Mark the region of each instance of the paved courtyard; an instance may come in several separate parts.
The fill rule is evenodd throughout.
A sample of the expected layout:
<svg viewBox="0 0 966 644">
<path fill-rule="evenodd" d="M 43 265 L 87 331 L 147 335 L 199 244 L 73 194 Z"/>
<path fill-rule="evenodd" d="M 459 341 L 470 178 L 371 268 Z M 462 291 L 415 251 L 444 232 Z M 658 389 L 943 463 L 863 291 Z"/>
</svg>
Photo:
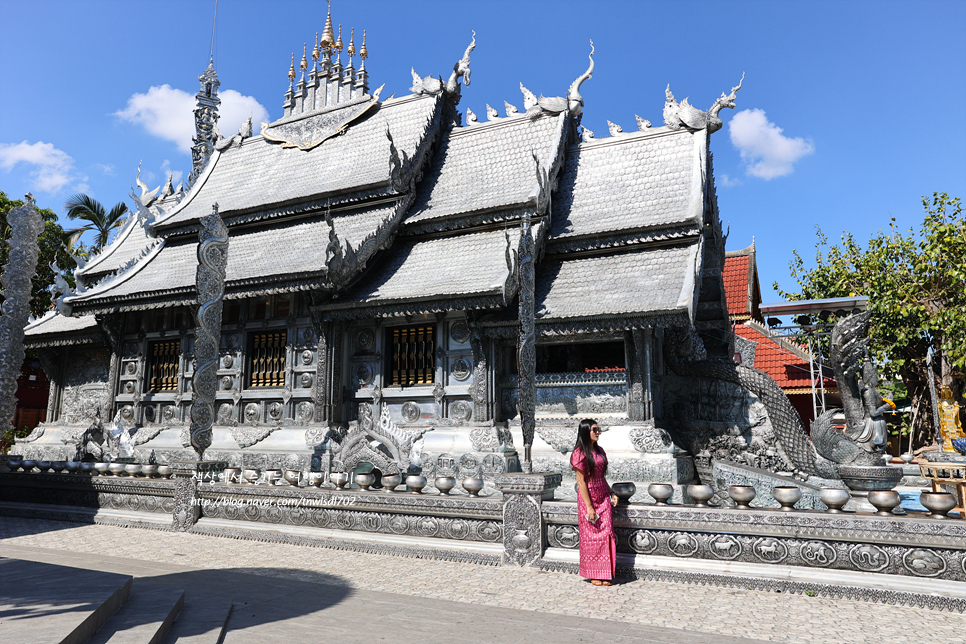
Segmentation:
<svg viewBox="0 0 966 644">
<path fill-rule="evenodd" d="M 554 641 L 669 641 L 719 643 L 761 640 L 780 642 L 838 643 L 891 642 L 966 644 L 966 615 L 909 607 L 780 593 L 652 581 L 630 581 L 607 588 L 595 588 L 573 574 L 416 559 L 103 525 L 80 525 L 53 521 L 0 517 L 0 556 L 19 557 L 79 567 L 101 567 L 112 572 L 169 569 L 181 571 L 217 570 L 289 580 L 294 584 L 322 583 L 344 587 L 344 597 L 367 598 L 367 610 L 388 611 L 394 603 L 391 594 L 412 611 L 430 609 L 438 620 L 459 621 L 459 614 L 472 615 L 480 606 L 504 610 L 487 613 L 505 627 L 485 633 L 458 633 L 454 626 L 452 641 L 504 642 L 533 641 L 533 634 L 512 628 L 515 619 L 530 624 L 538 616 L 567 615 Z M 564 628 L 574 617 L 608 621 L 599 638 L 588 639 Z M 649 639 L 640 626 L 682 630 L 680 639 L 655 635 Z M 231 637 L 248 615 L 244 610 L 231 616 L 227 642 L 240 641 Z M 446 623 L 428 624 L 421 618 L 422 627 L 446 629 Z M 329 624 L 339 611 L 328 608 Z M 386 633 L 386 641 L 398 638 Z"/>
</svg>

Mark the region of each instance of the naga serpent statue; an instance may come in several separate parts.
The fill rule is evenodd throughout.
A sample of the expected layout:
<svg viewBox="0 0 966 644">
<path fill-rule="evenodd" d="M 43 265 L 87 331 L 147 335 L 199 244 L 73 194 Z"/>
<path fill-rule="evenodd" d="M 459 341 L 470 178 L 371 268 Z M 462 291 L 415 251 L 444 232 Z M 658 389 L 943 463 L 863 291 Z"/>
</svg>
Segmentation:
<svg viewBox="0 0 966 644">
<path fill-rule="evenodd" d="M 885 423 L 881 415 L 890 407 L 876 391 L 877 372 L 873 364 L 867 359 L 865 334 L 868 327 L 868 312 L 846 317 L 835 325 L 831 338 L 830 357 L 844 409 L 830 409 L 813 421 L 811 440 L 806 432 L 799 414 L 778 384 L 767 374 L 755 368 L 722 359 L 693 359 L 703 357 L 703 346 L 693 329 L 665 329 L 665 361 L 673 373 L 681 377 L 714 379 L 732 383 L 754 394 L 765 406 L 777 443 L 774 447 L 789 465 L 801 475 L 835 479 L 840 478 L 837 470 L 840 465 L 880 465 L 886 441 Z M 708 447 L 706 439 L 696 438 L 688 448 L 695 454 Z M 844 411 L 845 419 L 844 432 L 834 424 L 834 416 Z"/>
</svg>

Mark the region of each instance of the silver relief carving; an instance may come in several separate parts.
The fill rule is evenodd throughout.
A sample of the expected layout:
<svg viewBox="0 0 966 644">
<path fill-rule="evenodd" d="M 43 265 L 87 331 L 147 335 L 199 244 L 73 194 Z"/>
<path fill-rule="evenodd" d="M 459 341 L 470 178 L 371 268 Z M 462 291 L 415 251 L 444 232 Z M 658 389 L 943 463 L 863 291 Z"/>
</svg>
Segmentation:
<svg viewBox="0 0 966 644">
<path fill-rule="evenodd" d="M 669 537 L 667 542 L 668 548 L 674 555 L 681 557 L 689 557 L 695 554 L 698 549 L 698 543 L 694 536 L 688 533 L 675 533 Z"/>
<path fill-rule="evenodd" d="M 467 342 L 470 337 L 470 331 L 468 325 L 463 321 L 456 321 L 451 327 L 450 334 L 453 340 L 460 344 Z"/>
<path fill-rule="evenodd" d="M 276 421 L 280 420 L 282 417 L 284 409 L 282 404 L 278 402 L 272 402 L 268 407 L 268 413 L 271 418 Z"/>
<path fill-rule="evenodd" d="M 670 436 L 667 431 L 651 424 L 632 428 L 629 433 L 629 437 L 634 448 L 640 452 L 645 453 L 658 453 L 668 451 L 672 445 L 672 441 Z"/>
<path fill-rule="evenodd" d="M 814 566 L 825 567 L 833 565 L 837 559 L 837 554 L 835 549 L 825 542 L 815 540 L 811 540 L 802 544 L 800 550 L 800 555 L 803 561 Z"/>
<path fill-rule="evenodd" d="M 742 554 L 743 550 L 741 542 L 735 537 L 731 535 L 717 535 L 708 541 L 708 549 L 713 556 L 719 559 L 729 560 L 733 560 L 737 558 Z"/>
<path fill-rule="evenodd" d="M 754 555 L 764 562 L 770 563 L 774 563 L 782 561 L 787 557 L 788 553 L 787 546 L 779 540 L 772 538 L 758 538 L 755 542 L 752 548 Z"/>
<path fill-rule="evenodd" d="M 861 570 L 869 572 L 878 572 L 884 569 L 889 565 L 890 559 L 887 553 L 880 547 L 870 544 L 853 545 L 849 551 L 849 559 L 854 566 Z"/>
<path fill-rule="evenodd" d="M 519 300 L 518 315 L 520 326 L 518 341 L 518 410 L 524 443 L 524 457 L 521 465 L 524 472 L 532 472 L 531 454 L 535 428 L 536 399 L 535 378 L 536 367 L 535 342 L 535 241 L 528 214 L 523 221 L 518 251 L 519 261 Z"/>
<path fill-rule="evenodd" d="M 304 400 L 297 405 L 296 412 L 297 417 L 300 421 L 307 422 L 311 421 L 314 414 L 314 408 L 312 404 Z"/>
<path fill-rule="evenodd" d="M 122 417 L 123 418 L 128 421 L 132 420 L 134 416 L 134 407 L 130 405 L 126 405 L 121 408 L 120 412 Z"/>
<path fill-rule="evenodd" d="M 217 387 L 217 370 L 222 322 L 223 298 L 229 240 L 228 231 L 218 212 L 218 206 L 214 203 L 211 214 L 202 217 L 197 252 L 198 264 L 196 278 L 198 305 L 195 315 L 196 322 L 194 348 L 193 398 L 191 407 L 190 444 L 197 454 L 199 459 L 203 459 L 204 451 L 211 445 L 215 398 Z"/>
<path fill-rule="evenodd" d="M 225 355 L 222 359 L 222 364 L 223 368 L 228 369 L 232 368 L 234 363 L 234 359 L 232 355 Z"/>
<path fill-rule="evenodd" d="M 367 350 L 373 345 L 374 337 L 372 330 L 368 329 L 361 329 L 356 335 L 356 346 L 362 350 Z"/>
<path fill-rule="evenodd" d="M 412 401 L 407 401 L 402 405 L 401 412 L 403 419 L 407 422 L 412 423 L 418 421 L 421 415 L 421 411 L 419 405 Z"/>
<path fill-rule="evenodd" d="M 313 382 L 312 375 L 307 373 L 303 373 L 300 377 L 300 383 L 303 388 L 310 388 Z"/>
<path fill-rule="evenodd" d="M 450 406 L 450 414 L 451 418 L 460 421 L 467 421 L 471 419 L 472 415 L 472 408 L 469 402 L 460 400 L 453 402 Z"/>
<path fill-rule="evenodd" d="M 903 556 L 902 561 L 903 567 L 908 571 L 916 576 L 929 577 L 934 577 L 939 575 L 946 571 L 947 565 L 945 560 L 938 554 L 934 551 L 921 548 L 916 548 L 906 552 Z"/>
<path fill-rule="evenodd" d="M 218 420 L 220 425 L 227 425 L 231 422 L 233 414 L 233 405 L 229 403 L 223 403 L 219 406 L 218 413 Z"/>
<path fill-rule="evenodd" d="M 38 237 L 44 229 L 44 220 L 35 206 L 33 197 L 28 193 L 25 198 L 25 204 L 7 212 L 7 224 L 10 229 L 8 260 L 0 280 L 3 286 L 3 302 L 0 306 L 2 313 L 0 317 L 0 432 L 13 427 L 17 403 L 16 394 L 18 386 L 17 381 L 25 357 L 24 340 L 24 328 L 29 320 L 32 283 L 39 255 Z"/>
<path fill-rule="evenodd" d="M 313 354 L 311 350 L 305 349 L 301 354 L 302 364 L 306 366 L 312 364 Z"/>
<path fill-rule="evenodd" d="M 233 378 L 230 376 L 224 376 L 221 380 L 222 389 L 227 391 L 232 389 L 233 385 Z"/>
<path fill-rule="evenodd" d="M 628 537 L 628 544 L 633 551 L 640 554 L 651 554 L 657 550 L 659 544 L 657 538 L 647 530 L 636 530 Z"/>
<path fill-rule="evenodd" d="M 559 525 L 552 525 L 548 526 L 548 540 L 551 546 L 556 547 L 570 549 L 576 549 L 579 545 L 579 532 L 575 526 L 564 524 Z"/>
<path fill-rule="evenodd" d="M 470 453 L 466 453 L 461 456 L 459 460 L 459 470 L 462 477 L 479 476 L 481 469 L 481 464 L 479 459 L 474 455 Z"/>
<path fill-rule="evenodd" d="M 255 403 L 248 403 L 245 407 L 244 412 L 246 421 L 252 423 L 256 422 L 260 419 L 261 413 L 259 404 Z"/>
<path fill-rule="evenodd" d="M 536 495 L 524 494 L 510 494 L 505 498 L 503 506 L 503 531 L 504 556 L 507 560 L 521 566 L 528 565 L 539 559 L 542 548 L 542 519 L 540 511 L 540 502 Z"/>
<path fill-rule="evenodd" d="M 366 363 L 361 363 L 356 368 L 356 378 L 360 386 L 364 386 L 369 384 L 373 381 L 374 375 L 372 367 Z"/>
<path fill-rule="evenodd" d="M 458 381 L 464 381 L 468 379 L 472 371 L 470 365 L 466 359 L 462 358 L 458 358 L 453 362 L 452 369 L 452 376 Z"/>
</svg>

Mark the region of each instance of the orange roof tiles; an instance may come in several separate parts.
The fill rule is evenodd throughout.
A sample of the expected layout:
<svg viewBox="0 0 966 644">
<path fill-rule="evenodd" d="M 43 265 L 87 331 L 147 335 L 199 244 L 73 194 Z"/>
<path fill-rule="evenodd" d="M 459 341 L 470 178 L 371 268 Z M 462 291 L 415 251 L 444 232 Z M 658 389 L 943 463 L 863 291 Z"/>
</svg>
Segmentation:
<svg viewBox="0 0 966 644">
<path fill-rule="evenodd" d="M 749 297 L 749 255 L 726 257 L 722 276 L 727 303 L 729 316 L 744 315 L 751 316 Z"/>
<path fill-rule="evenodd" d="M 768 336 L 767 330 L 760 330 L 758 324 L 753 322 L 742 324 L 736 324 L 734 330 L 735 334 L 757 343 L 755 354 L 754 367 L 764 372 L 774 379 L 781 388 L 786 389 L 811 388 L 810 370 L 807 359 L 799 355 L 791 348 L 779 346 L 775 339 Z M 836 386 L 834 379 L 826 376 L 825 386 L 827 390 Z"/>
</svg>

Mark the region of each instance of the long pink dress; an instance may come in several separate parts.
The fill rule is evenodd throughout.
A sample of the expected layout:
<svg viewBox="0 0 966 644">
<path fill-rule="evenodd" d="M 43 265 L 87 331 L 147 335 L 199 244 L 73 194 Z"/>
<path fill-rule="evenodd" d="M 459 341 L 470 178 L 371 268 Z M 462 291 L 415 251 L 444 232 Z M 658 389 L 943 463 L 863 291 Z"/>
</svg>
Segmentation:
<svg viewBox="0 0 966 644">
<path fill-rule="evenodd" d="M 610 580 L 614 578 L 616 565 L 616 541 L 613 528 L 612 508 L 609 491 L 603 472 L 607 460 L 605 454 L 594 453 L 594 475 L 588 479 L 588 488 L 595 511 L 599 518 L 595 523 L 590 523 L 586 518 L 587 510 L 583 501 L 578 492 L 578 515 L 580 562 L 579 573 L 582 577 L 591 579 Z M 586 473 L 586 458 L 582 449 L 578 448 L 573 451 L 571 458 L 571 467 Z"/>
</svg>

